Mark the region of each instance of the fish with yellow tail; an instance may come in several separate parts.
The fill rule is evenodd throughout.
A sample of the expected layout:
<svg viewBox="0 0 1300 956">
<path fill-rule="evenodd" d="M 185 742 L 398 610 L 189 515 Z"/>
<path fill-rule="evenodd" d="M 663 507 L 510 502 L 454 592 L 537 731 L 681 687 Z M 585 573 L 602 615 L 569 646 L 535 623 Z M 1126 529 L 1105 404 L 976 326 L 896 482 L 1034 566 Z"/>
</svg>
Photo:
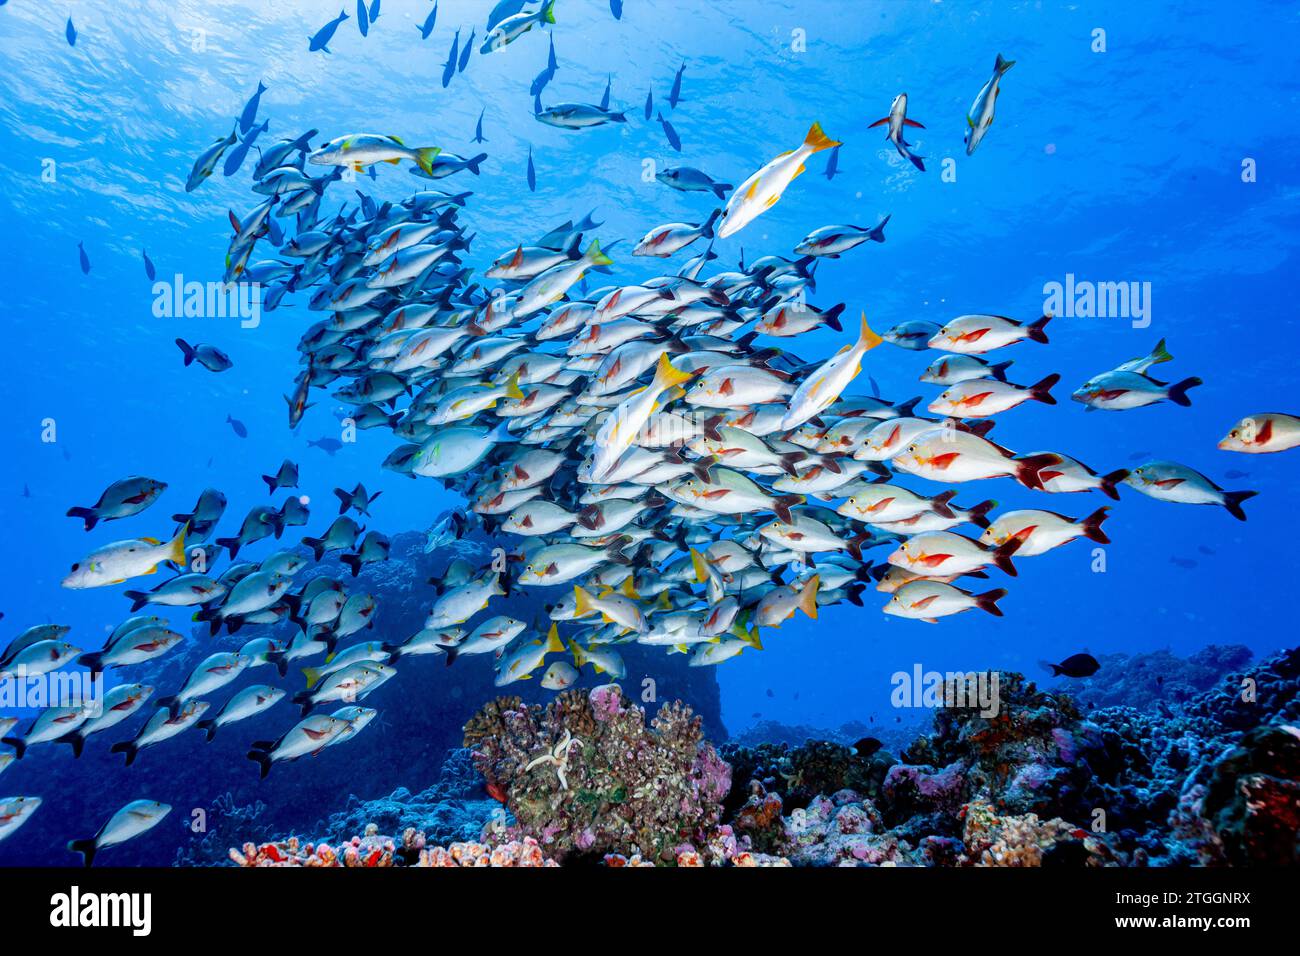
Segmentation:
<svg viewBox="0 0 1300 956">
<path fill-rule="evenodd" d="M 965 138 L 966 152 L 968 156 L 973 155 L 994 121 L 996 101 L 1000 92 L 1000 79 L 1016 64 L 1014 60 L 1007 60 L 999 53 L 996 57 L 992 76 L 981 89 L 971 106 L 966 117 L 967 129 Z"/>
<path fill-rule="evenodd" d="M 620 587 L 619 592 L 609 591 L 596 597 L 580 586 L 574 586 L 575 606 L 575 617 L 580 618 L 595 613 L 600 614 L 606 623 L 616 623 L 627 630 L 640 634 L 645 633 L 648 629 L 645 616 L 637 602 L 639 595 L 635 589 L 632 578 L 628 577 Z"/>
<path fill-rule="evenodd" d="M 367 167 L 380 162 L 399 165 L 402 159 L 409 159 L 427 174 L 431 174 L 433 160 L 442 150 L 438 147 L 426 147 L 410 148 L 397 136 L 373 134 L 352 134 L 329 141 L 308 156 L 308 161 L 313 164 L 348 167 L 357 172 L 364 172 Z"/>
<path fill-rule="evenodd" d="M 793 429 L 817 416 L 835 402 L 850 383 L 861 371 L 861 361 L 867 352 L 881 344 L 882 339 L 869 327 L 864 311 L 861 316 L 860 335 L 855 343 L 843 347 L 802 382 L 793 395 L 779 428 L 783 431 Z"/>
<path fill-rule="evenodd" d="M 577 641 L 572 641 L 570 647 L 575 666 L 578 670 L 590 663 L 598 673 L 620 680 L 626 676 L 626 666 L 620 654 L 612 648 L 597 646 L 582 647 Z"/>
<path fill-rule="evenodd" d="M 694 373 L 681 371 L 673 366 L 665 353 L 659 357 L 654 377 L 650 385 L 630 396 L 615 408 L 598 431 L 587 480 L 598 483 L 611 472 L 621 457 L 630 447 L 653 413 L 659 409 L 664 393 L 690 380 Z M 583 481 L 583 472 L 578 477 Z"/>
<path fill-rule="evenodd" d="M 565 644 L 559 639 L 557 626 L 553 623 L 545 638 L 526 642 L 520 645 L 516 649 L 505 654 L 499 660 L 494 684 L 499 687 L 521 680 L 530 679 L 535 671 L 541 666 L 548 653 L 565 651 Z"/>
<path fill-rule="evenodd" d="M 718 237 L 725 238 L 736 233 L 777 202 L 796 176 L 805 171 L 804 162 L 815 153 L 841 145 L 824 133 L 819 123 L 814 122 L 799 148 L 781 154 L 752 175 L 734 191 L 719 220 L 716 231 Z"/>
<path fill-rule="evenodd" d="M 771 590 L 759 601 L 754 616 L 754 623 L 759 626 L 776 627 L 794 615 L 796 609 L 801 610 L 811 619 L 817 620 L 817 596 L 820 585 L 820 574 L 814 574 L 797 587 L 793 584 L 782 585 Z"/>
<path fill-rule="evenodd" d="M 183 568 L 186 563 L 185 540 L 188 525 L 182 527 L 170 541 L 162 542 L 154 538 L 129 539 L 112 543 L 100 548 L 73 565 L 62 581 L 62 587 L 70 589 L 86 589 L 121 583 L 127 579 L 154 573 L 159 563 L 169 561 Z"/>
</svg>

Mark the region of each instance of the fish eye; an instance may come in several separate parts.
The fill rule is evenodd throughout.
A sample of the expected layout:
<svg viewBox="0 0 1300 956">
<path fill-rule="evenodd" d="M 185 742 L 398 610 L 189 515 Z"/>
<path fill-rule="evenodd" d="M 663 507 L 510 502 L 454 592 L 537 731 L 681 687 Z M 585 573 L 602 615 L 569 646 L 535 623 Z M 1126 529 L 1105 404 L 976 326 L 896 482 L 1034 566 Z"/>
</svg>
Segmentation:
<svg viewBox="0 0 1300 956">
<path fill-rule="evenodd" d="M 75 563 L 71 565 L 70 571 L 74 572 L 80 568 L 80 563 Z"/>
</svg>

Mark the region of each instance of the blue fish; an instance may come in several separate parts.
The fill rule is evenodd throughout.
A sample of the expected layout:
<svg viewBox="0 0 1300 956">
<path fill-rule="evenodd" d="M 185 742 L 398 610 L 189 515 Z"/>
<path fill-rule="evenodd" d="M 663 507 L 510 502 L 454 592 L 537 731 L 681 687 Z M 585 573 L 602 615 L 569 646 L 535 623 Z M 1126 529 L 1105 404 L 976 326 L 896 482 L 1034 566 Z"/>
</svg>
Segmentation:
<svg viewBox="0 0 1300 956">
<path fill-rule="evenodd" d="M 369 26 L 369 16 L 367 7 L 364 0 L 357 0 L 357 13 L 356 17 L 360 33 L 364 37 L 368 36 Z"/>
<path fill-rule="evenodd" d="M 553 37 L 553 32 L 549 37 L 547 69 L 553 77 L 558 67 L 554 46 Z"/>
<path fill-rule="evenodd" d="M 459 58 L 458 71 L 463 72 L 467 67 L 472 50 L 476 31 L 472 28 L 470 36 L 466 43 L 463 47 Z"/>
<path fill-rule="evenodd" d="M 623 9 L 623 4 L 622 0 L 610 0 L 610 8 L 613 15 L 616 20 L 621 20 Z"/>
<path fill-rule="evenodd" d="M 226 421 L 230 424 L 237 436 L 241 438 L 247 438 L 248 434 L 247 428 L 241 421 L 234 419 L 228 414 Z"/>
<path fill-rule="evenodd" d="M 328 45 L 340 24 L 349 18 L 345 10 L 341 10 L 339 16 L 322 27 L 316 34 L 309 38 L 309 52 L 321 51 L 329 53 Z"/>
<path fill-rule="evenodd" d="M 423 25 L 418 27 L 422 35 L 422 39 L 428 39 L 434 28 L 437 14 L 438 13 L 436 0 L 434 5 Z"/>
<path fill-rule="evenodd" d="M 248 133 L 228 154 L 223 165 L 223 174 L 228 177 L 234 174 L 242 165 L 250 148 L 261 133 L 265 132 L 270 124 L 268 119 L 259 127 L 255 126 Z"/>
<path fill-rule="evenodd" d="M 247 102 L 239 118 L 239 129 L 242 134 L 247 134 L 254 125 L 262 94 L 268 89 L 259 79 L 258 87 L 255 93 Z"/>
<path fill-rule="evenodd" d="M 661 111 L 658 115 L 658 120 L 660 123 L 671 147 L 676 151 L 681 152 L 681 142 L 675 130 L 669 121 L 664 118 Z"/>
<path fill-rule="evenodd" d="M 156 272 L 155 267 L 148 255 L 146 250 L 142 249 L 142 253 L 145 271 L 148 279 L 152 281 L 156 278 Z"/>
<path fill-rule="evenodd" d="M 686 64 L 684 60 L 682 65 L 676 73 L 674 81 L 669 97 L 670 107 L 675 108 L 680 100 L 682 79 Z"/>
<path fill-rule="evenodd" d="M 610 101 L 612 81 L 612 77 L 607 76 L 607 84 L 604 91 L 600 105 L 601 110 L 608 110 Z"/>
<path fill-rule="evenodd" d="M 371 24 L 377 21 L 380 15 L 381 0 L 373 0 L 369 9 L 369 20 Z"/>
<path fill-rule="evenodd" d="M 543 68 L 543 70 L 539 73 L 530 86 L 530 94 L 535 97 L 539 96 L 551 78 L 551 74 L 548 68 Z"/>
<path fill-rule="evenodd" d="M 838 171 L 838 158 L 840 146 L 836 145 L 831 151 L 828 157 L 825 171 L 825 175 L 828 180 L 832 180 Z"/>
<path fill-rule="evenodd" d="M 481 112 L 477 122 L 473 142 L 478 143 L 487 142 L 483 136 L 483 131 L 482 127 L 485 110 L 485 107 Z"/>
<path fill-rule="evenodd" d="M 91 267 L 88 256 L 84 249 L 83 242 L 78 242 L 80 268 L 83 274 L 89 274 Z"/>
<path fill-rule="evenodd" d="M 529 149 L 527 165 L 527 180 L 530 191 L 536 191 L 536 176 L 532 153 L 532 149 L 530 145 Z"/>
<path fill-rule="evenodd" d="M 65 35 L 70 46 L 75 46 L 77 37 L 77 32 L 73 24 L 72 18 L 69 16 L 65 30 Z"/>
<path fill-rule="evenodd" d="M 653 92 L 651 88 L 647 95 L 644 111 L 644 117 L 647 122 L 651 119 L 653 112 Z"/>
<path fill-rule="evenodd" d="M 458 28 L 453 39 L 448 60 L 444 65 L 442 80 L 442 84 L 443 88 L 447 88 L 451 79 L 455 73 L 458 59 L 459 37 L 460 29 Z"/>
<path fill-rule="evenodd" d="M 486 30 L 490 33 L 493 28 L 504 20 L 520 12 L 528 0 L 500 0 L 489 14 Z"/>
</svg>

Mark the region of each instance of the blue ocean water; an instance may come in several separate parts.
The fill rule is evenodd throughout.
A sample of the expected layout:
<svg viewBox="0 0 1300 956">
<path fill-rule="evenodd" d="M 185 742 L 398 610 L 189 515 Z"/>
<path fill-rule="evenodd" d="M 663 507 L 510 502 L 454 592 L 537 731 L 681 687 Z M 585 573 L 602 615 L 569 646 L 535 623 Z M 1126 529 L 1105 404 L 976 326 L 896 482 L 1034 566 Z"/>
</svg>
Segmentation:
<svg viewBox="0 0 1300 956">
<path fill-rule="evenodd" d="M 638 281 L 657 271 L 625 254 L 655 224 L 705 219 L 714 197 L 673 191 L 642 174 L 665 165 L 695 165 L 733 184 L 801 140 L 813 120 L 844 142 L 832 180 L 818 155 L 777 205 L 739 235 L 716 243 L 721 265 L 789 251 L 813 228 L 846 221 L 869 227 L 890 214 L 886 240 L 819 264 L 814 302 L 865 311 L 874 328 L 982 311 L 1034 319 L 1051 281 L 1136 282 L 1150 289 L 1149 318 L 1055 318 L 1049 346 L 1016 345 L 1012 378 L 1025 384 L 1059 371 L 1058 406 L 1027 405 L 999 418 L 995 439 L 1017 450 L 1060 449 L 1104 472 L 1156 457 L 1185 462 L 1226 487 L 1257 490 L 1242 524 L 1220 509 L 1166 505 L 1125 490 L 1105 528 L 1114 541 L 1099 554 L 1085 541 L 1021 563 L 999 620 L 973 612 L 930 626 L 880 615 L 883 594 L 793 620 L 718 670 L 724 721 L 733 734 L 762 718 L 829 728 L 851 720 L 893 721 L 890 675 L 901 670 L 1009 668 L 1045 677 L 1037 661 L 1167 648 L 1184 655 L 1213 643 L 1239 643 L 1263 653 L 1288 641 L 1296 454 L 1235 456 L 1214 447 L 1233 422 L 1250 413 L 1297 410 L 1289 279 L 1295 272 L 1297 130 L 1289 118 L 1300 84 L 1288 58 L 1300 39 L 1296 11 L 1265 4 L 889 3 L 627 0 L 617 21 L 605 0 L 558 0 L 555 27 L 528 34 L 497 55 L 478 54 L 443 88 L 443 67 L 454 31 L 482 33 L 490 3 L 441 0 L 432 36 L 421 40 L 426 0 L 387 0 L 366 38 L 347 20 L 324 53 L 309 53 L 306 39 L 337 12 L 331 2 L 10 2 L 0 9 L 0 212 L 5 228 L 6 370 L 0 389 L 7 425 L 0 433 L 4 641 L 34 623 L 63 622 L 90 648 L 126 614 L 118 588 L 69 592 L 58 581 L 90 547 L 129 534 L 170 536 L 169 514 L 188 509 L 203 487 L 220 487 L 231 501 L 220 534 L 267 496 L 261 478 L 288 456 L 299 463 L 316 533 L 333 514 L 335 485 L 383 491 L 373 524 L 388 533 L 422 529 L 459 499 L 378 467 L 395 439 L 376 429 L 331 455 L 307 443 L 339 432 L 326 398 L 293 434 L 284 421 L 301 332 L 314 320 L 301 297 L 245 329 L 233 318 L 157 318 L 140 251 L 146 248 L 161 280 L 218 281 L 230 232 L 227 213 L 253 207 L 251 165 L 184 192 L 193 158 L 229 127 L 261 80 L 265 144 L 317 127 L 323 138 L 371 130 L 469 155 L 480 111 L 488 156 L 480 177 L 464 172 L 436 185 L 475 192 L 462 218 L 476 235 L 468 264 L 483 267 L 504 251 L 595 209 L 602 238 L 623 238 L 613 281 Z M 1175 358 L 1165 378 L 1203 377 L 1190 406 L 1090 414 L 1064 398 L 1088 377 L 1148 351 L 1163 337 Z M 553 37 L 559 69 L 541 98 L 598 102 L 607 80 L 630 122 L 576 133 L 537 124 L 528 91 Z M 89 534 L 63 513 L 127 474 L 155 475 L 171 485 L 154 510 Z M 935 355 L 881 346 L 863 366 L 893 400 L 935 392 L 916 378 Z M 964 115 L 1000 53 L 1018 64 L 1005 78 L 994 127 L 973 157 L 963 153 Z M 194 736 L 170 743 L 170 755 L 221 793 L 254 773 L 247 761 L 218 760 Z M 1004 480 L 959 488 L 963 505 L 995 496 L 1001 508 L 1042 505 L 1079 518 L 1097 506 L 1090 496 L 1058 496 L 1045 503 Z M 65 752 L 7 770 L 0 793 L 80 788 Z M 870 124 L 904 90 L 921 128 L 909 134 L 928 171 L 918 174 Z M 236 364 L 220 376 L 181 363 L 175 337 L 218 345 Z M 422 183 L 398 166 L 356 181 L 378 199 L 400 199 Z M 93 830 L 117 805 L 72 799 L 68 831 Z M 648 91 L 682 139 L 680 155 L 641 113 Z M 1 862 L 59 863 L 16 838 L 0 845 Z M 797 342 L 801 355 L 828 356 L 845 338 L 823 330 Z M 388 733 L 402 733 L 402 694 L 388 687 Z M 166 761 L 142 763 L 152 790 L 166 791 Z M 341 770 L 339 763 L 294 766 L 302 780 Z M 669 88 L 684 62 L 681 100 L 670 110 Z M 76 46 L 64 38 L 68 14 L 76 21 Z M 537 190 L 525 181 L 531 147 Z M 668 261 L 673 272 L 696 248 Z"/>
</svg>

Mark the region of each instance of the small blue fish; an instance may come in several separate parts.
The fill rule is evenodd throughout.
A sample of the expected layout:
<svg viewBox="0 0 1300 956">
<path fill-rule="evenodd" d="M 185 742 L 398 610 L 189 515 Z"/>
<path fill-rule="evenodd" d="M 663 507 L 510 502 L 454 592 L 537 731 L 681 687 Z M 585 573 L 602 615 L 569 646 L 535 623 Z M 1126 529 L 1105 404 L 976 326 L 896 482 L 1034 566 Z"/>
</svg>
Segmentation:
<svg viewBox="0 0 1300 956">
<path fill-rule="evenodd" d="M 832 180 L 838 171 L 838 158 L 840 146 L 836 145 L 829 153 L 825 170 L 825 175 L 828 180 Z"/>
<path fill-rule="evenodd" d="M 661 111 L 658 115 L 658 121 L 661 125 L 671 147 L 676 151 L 681 152 L 681 142 L 675 130 L 669 121 L 664 118 Z"/>
<path fill-rule="evenodd" d="M 259 135 L 267 130 L 269 126 L 269 120 L 265 120 L 260 127 L 253 127 L 245 137 L 228 153 L 223 166 L 223 174 L 228 177 L 234 174 L 242 165 L 250 148 Z"/>
<path fill-rule="evenodd" d="M 482 127 L 485 110 L 485 108 L 481 112 L 477 122 L 473 142 L 478 143 L 482 143 L 486 141 L 483 135 L 483 131 Z"/>
<path fill-rule="evenodd" d="M 551 78 L 551 74 L 548 68 L 544 68 L 531 83 L 530 88 L 530 94 L 536 98 L 539 96 Z"/>
<path fill-rule="evenodd" d="M 322 27 L 316 34 L 309 38 L 309 52 L 321 51 L 329 53 L 328 45 L 340 24 L 349 18 L 345 10 L 341 10 L 339 16 Z"/>
<path fill-rule="evenodd" d="M 558 68 L 553 39 L 553 32 L 549 38 L 548 55 L 547 68 L 550 72 L 551 76 L 553 77 Z"/>
<path fill-rule="evenodd" d="M 230 424 L 236 435 L 241 438 L 247 438 L 248 434 L 247 428 L 241 421 L 234 419 L 228 414 L 226 421 Z"/>
<path fill-rule="evenodd" d="M 644 117 L 646 121 L 650 120 L 653 114 L 653 92 L 651 88 L 647 95 L 644 111 Z"/>
<path fill-rule="evenodd" d="M 84 249 L 83 242 L 78 242 L 80 268 L 83 274 L 89 274 L 91 267 L 88 256 Z"/>
<path fill-rule="evenodd" d="M 69 17 L 66 24 L 65 33 L 69 45 L 75 47 L 77 36 L 77 32 L 75 28 L 71 17 Z"/>
<path fill-rule="evenodd" d="M 532 153 L 532 149 L 530 145 L 529 149 L 527 165 L 527 180 L 530 191 L 536 191 L 536 176 Z"/>
<path fill-rule="evenodd" d="M 356 17 L 360 33 L 364 37 L 368 36 L 369 28 L 369 15 L 365 0 L 357 0 L 357 13 Z"/>
<path fill-rule="evenodd" d="M 156 275 L 155 267 L 147 254 L 146 250 L 142 249 L 142 253 L 145 271 L 148 279 L 152 281 L 155 279 Z"/>
<path fill-rule="evenodd" d="M 621 20 L 623 9 L 623 4 L 622 0 L 610 0 L 610 8 L 613 15 L 616 20 Z"/>
<path fill-rule="evenodd" d="M 466 43 L 461 50 L 458 66 L 458 71 L 463 72 L 467 66 L 472 52 L 475 35 L 475 30 L 472 28 L 470 36 Z"/>
<path fill-rule="evenodd" d="M 438 13 L 436 0 L 434 5 L 423 25 L 416 28 L 421 31 L 422 40 L 427 40 L 434 28 L 437 14 Z"/>
<path fill-rule="evenodd" d="M 456 71 L 458 57 L 460 28 L 458 28 L 455 33 L 447 61 L 444 65 L 442 77 L 442 84 L 443 88 L 447 88 Z"/>
<path fill-rule="evenodd" d="M 601 110 L 608 110 L 610 101 L 612 82 L 612 77 L 607 76 L 607 84 L 604 91 L 600 105 Z"/>
<path fill-rule="evenodd" d="M 259 79 L 257 91 L 247 102 L 239 118 L 239 127 L 241 134 L 247 134 L 253 128 L 260 102 L 260 97 L 268 89 Z"/>
<path fill-rule="evenodd" d="M 684 61 L 682 65 L 676 73 L 673 85 L 670 92 L 669 99 L 670 107 L 675 108 L 680 100 L 682 79 L 686 65 Z"/>
</svg>

